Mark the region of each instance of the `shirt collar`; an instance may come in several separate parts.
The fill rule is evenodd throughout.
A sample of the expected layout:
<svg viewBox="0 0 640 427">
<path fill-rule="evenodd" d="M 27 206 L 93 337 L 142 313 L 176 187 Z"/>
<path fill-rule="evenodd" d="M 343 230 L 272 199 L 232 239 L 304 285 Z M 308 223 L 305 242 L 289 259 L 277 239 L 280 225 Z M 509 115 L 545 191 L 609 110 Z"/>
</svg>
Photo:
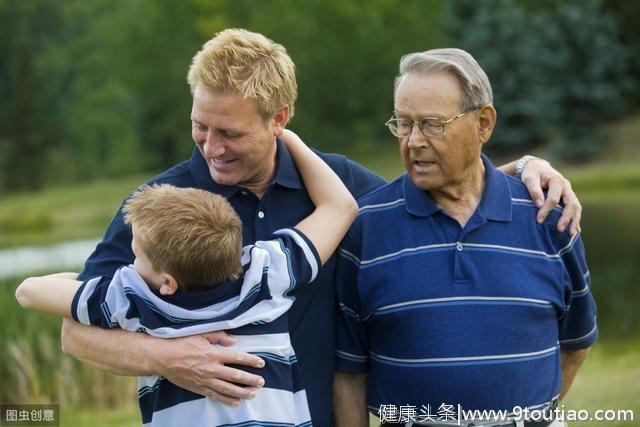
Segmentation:
<svg viewBox="0 0 640 427">
<path fill-rule="evenodd" d="M 511 193 L 507 178 L 502 172 L 495 168 L 485 154 L 481 155 L 483 163 L 485 167 L 485 187 L 481 201 L 478 207 L 477 212 L 488 220 L 503 221 L 511 221 L 512 217 L 511 204 Z M 432 198 L 428 192 L 417 187 L 406 172 L 403 177 L 403 188 L 406 208 L 408 212 L 414 215 L 424 217 L 428 217 L 441 210 L 441 209 Z"/>
<path fill-rule="evenodd" d="M 241 190 L 242 186 L 233 186 L 221 185 L 217 183 L 212 179 L 207 165 L 201 153 L 195 146 L 190 160 L 189 167 L 193 178 L 198 187 L 221 195 L 226 198 L 230 198 Z M 303 187 L 301 179 L 294 162 L 284 143 L 277 139 L 277 151 L 276 155 L 277 161 L 276 166 L 277 170 L 273 183 L 293 189 L 300 189 Z"/>
<path fill-rule="evenodd" d="M 503 221 L 507 222 L 512 220 L 511 190 L 506 175 L 495 167 L 486 156 L 482 154 L 482 160 L 485 167 L 485 187 L 481 202 L 478 208 L 478 212 L 488 220 Z"/>
<path fill-rule="evenodd" d="M 302 181 L 294 161 L 284 143 L 279 139 L 276 140 L 277 148 L 277 170 L 274 182 L 279 185 L 289 188 L 296 189 L 302 189 L 303 187 Z"/>
</svg>

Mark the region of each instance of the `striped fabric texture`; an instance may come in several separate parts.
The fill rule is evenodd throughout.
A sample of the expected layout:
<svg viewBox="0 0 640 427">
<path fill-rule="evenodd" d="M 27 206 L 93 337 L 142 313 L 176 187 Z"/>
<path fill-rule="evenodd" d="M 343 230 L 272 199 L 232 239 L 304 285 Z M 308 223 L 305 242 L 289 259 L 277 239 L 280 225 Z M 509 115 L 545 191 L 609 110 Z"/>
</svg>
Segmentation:
<svg viewBox="0 0 640 427">
<path fill-rule="evenodd" d="M 586 349 L 597 340 L 596 307 L 590 291 L 590 278 L 581 237 L 558 232 L 555 227 L 563 209 L 557 206 L 543 224 L 536 224 L 536 208 L 522 182 L 500 173 L 484 155 L 486 185 L 481 202 L 464 228 L 437 205 L 427 192 L 417 188 L 408 176 L 404 175 L 360 199 L 360 213 L 340 248 L 337 269 L 338 324 L 336 364 L 340 371 L 368 374 L 368 407 L 375 413 L 381 405 L 411 405 L 436 410 L 443 405 L 459 405 L 463 409 L 505 409 L 544 405 L 558 396 L 561 383 L 560 350 Z"/>
<path fill-rule="evenodd" d="M 265 378 L 265 386 L 258 391 L 255 399 L 242 401 L 240 408 L 231 408 L 176 386 L 159 375 L 139 377 L 138 394 L 144 426 L 206 425 L 225 426 L 306 426 L 311 424 L 306 394 L 301 380 L 296 356 L 291 344 L 286 313 L 294 301 L 293 290 L 315 280 L 320 266 L 319 259 L 314 247 L 304 235 L 294 228 L 277 230 L 272 240 L 260 241 L 243 249 L 242 261 L 245 273 L 240 279 L 222 284 L 208 291 L 187 293 L 181 292 L 168 296 L 162 296 L 150 288 L 132 267 L 121 267 L 112 278 L 98 277 L 85 281 L 74 298 L 72 312 L 75 319 L 84 324 L 142 332 L 161 338 L 174 338 L 214 331 L 224 330 L 238 338 L 232 349 L 258 355 L 266 361 L 263 369 L 245 369 Z"/>
</svg>

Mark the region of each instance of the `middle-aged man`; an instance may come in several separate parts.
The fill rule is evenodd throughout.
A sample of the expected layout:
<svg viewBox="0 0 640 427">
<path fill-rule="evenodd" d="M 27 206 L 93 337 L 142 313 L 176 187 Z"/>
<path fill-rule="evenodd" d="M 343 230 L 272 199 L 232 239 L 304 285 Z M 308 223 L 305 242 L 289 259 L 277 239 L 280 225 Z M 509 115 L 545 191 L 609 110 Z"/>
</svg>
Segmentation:
<svg viewBox="0 0 640 427">
<path fill-rule="evenodd" d="M 225 196 L 242 218 L 244 245 L 269 238 L 273 231 L 296 223 L 314 209 L 290 155 L 278 138 L 293 113 L 297 92 L 294 65 L 283 47 L 259 34 L 237 29 L 227 29 L 209 40 L 195 56 L 188 74 L 193 100 L 191 115 L 192 135 L 195 145 L 191 158 L 154 177 L 147 183 L 169 183 L 176 186 L 200 188 Z M 185 389 L 236 406 L 242 399 L 251 398 L 264 383 L 258 373 L 263 361 L 258 357 L 211 344 L 230 345 L 234 338 L 222 333 L 166 340 L 119 330 L 103 330 L 65 321 L 62 339 L 64 351 L 103 370 L 122 375 L 160 375 Z M 290 312 L 291 336 L 307 391 L 313 424 L 317 426 L 330 426 L 335 344 L 334 335 L 334 283 L 335 259 L 324 266 L 314 284 L 295 295 L 296 299 Z M 540 199 L 541 215 L 546 216 L 561 198 L 567 207 L 558 227 L 576 232 L 579 226 L 580 206 L 567 181 L 544 161 L 536 160 L 527 164 L 523 180 L 528 181 L 535 196 Z M 131 231 L 123 222 L 122 212 L 118 212 L 108 228 L 103 240 L 88 260 L 79 278 L 85 280 L 98 275 L 111 276 L 119 266 L 132 262 Z M 386 183 L 380 177 L 342 156 L 321 154 L 355 196 L 361 196 Z M 546 204 L 542 207 L 541 183 L 549 187 Z M 514 161 L 505 169 L 513 174 L 517 168 Z M 242 370 L 229 365 L 244 365 Z"/>
<path fill-rule="evenodd" d="M 403 56 L 395 86 L 393 117 L 385 124 L 398 139 L 406 174 L 358 200 L 361 211 L 340 248 L 337 270 L 337 293 L 339 308 L 334 412 L 339 426 L 368 426 L 367 406 L 385 422 L 422 425 L 521 425 L 524 408 L 537 410 L 531 419 L 550 418 L 536 426 L 551 424 L 551 411 L 567 391 L 589 347 L 597 340 L 596 307 L 590 292 L 590 280 L 580 234 L 559 233 L 554 224 L 562 209 L 557 207 L 545 223 L 536 223 L 536 209 L 523 183 L 498 171 L 480 151 L 489 140 L 497 120 L 489 80 L 473 57 L 460 49 L 437 49 Z M 505 410 L 512 413 L 511 419 L 465 421 L 464 410 Z"/>
</svg>

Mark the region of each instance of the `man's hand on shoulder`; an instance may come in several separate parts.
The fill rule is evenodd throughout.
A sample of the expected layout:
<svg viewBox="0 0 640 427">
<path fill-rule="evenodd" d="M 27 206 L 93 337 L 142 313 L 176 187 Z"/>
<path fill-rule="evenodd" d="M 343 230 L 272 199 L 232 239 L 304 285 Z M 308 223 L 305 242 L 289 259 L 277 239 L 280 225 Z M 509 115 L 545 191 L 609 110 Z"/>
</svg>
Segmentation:
<svg viewBox="0 0 640 427">
<path fill-rule="evenodd" d="M 536 158 L 531 158 L 523 166 L 521 178 L 529 191 L 532 199 L 539 209 L 537 216 L 537 222 L 542 223 L 555 206 L 562 201 L 563 205 L 563 212 L 558 222 L 557 227 L 558 231 L 563 232 L 568 226 L 571 236 L 580 232 L 580 223 L 582 207 L 576 195 L 572 189 L 570 182 L 565 178 L 545 160 Z M 547 189 L 546 200 L 542 189 Z"/>
<path fill-rule="evenodd" d="M 220 347 L 234 344 L 235 339 L 223 331 L 179 338 L 154 340 L 155 344 L 152 348 L 148 349 L 150 366 L 148 370 L 158 373 L 173 383 L 185 389 L 208 397 L 230 406 L 238 406 L 241 399 L 252 399 L 255 395 L 255 389 L 264 386 L 263 378 L 238 369 L 225 366 L 231 364 L 250 366 L 256 368 L 264 368 L 264 361 L 258 357 L 246 353 Z"/>
</svg>

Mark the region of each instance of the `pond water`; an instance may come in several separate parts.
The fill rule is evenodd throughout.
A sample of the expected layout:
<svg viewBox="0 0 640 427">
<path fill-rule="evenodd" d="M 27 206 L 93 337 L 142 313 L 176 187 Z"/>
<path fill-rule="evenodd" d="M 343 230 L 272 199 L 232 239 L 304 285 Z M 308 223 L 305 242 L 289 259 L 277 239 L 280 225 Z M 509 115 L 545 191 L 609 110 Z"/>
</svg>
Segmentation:
<svg viewBox="0 0 640 427">
<path fill-rule="evenodd" d="M 0 278 L 5 278 L 18 277 L 22 275 L 44 272 L 69 271 L 78 271 L 83 265 L 85 260 L 92 252 L 100 239 L 87 239 L 83 240 L 70 241 L 48 246 L 29 246 L 17 248 L 5 249 L 0 249 Z"/>
</svg>

